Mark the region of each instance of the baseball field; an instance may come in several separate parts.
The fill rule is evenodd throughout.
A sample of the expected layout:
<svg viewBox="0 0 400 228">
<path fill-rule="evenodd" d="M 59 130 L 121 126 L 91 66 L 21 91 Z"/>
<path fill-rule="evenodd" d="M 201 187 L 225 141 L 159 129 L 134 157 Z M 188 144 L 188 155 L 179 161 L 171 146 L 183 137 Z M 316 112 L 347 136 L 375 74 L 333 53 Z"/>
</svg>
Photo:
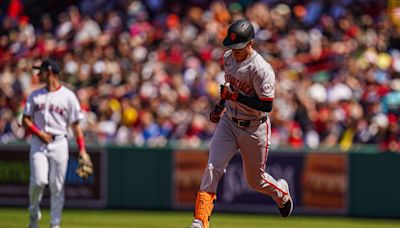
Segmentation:
<svg viewBox="0 0 400 228">
<path fill-rule="evenodd" d="M 142 211 L 120 210 L 78 210 L 66 209 L 63 214 L 63 219 L 62 228 L 113 228 L 117 227 L 132 228 L 183 228 L 188 227 L 191 221 L 192 213 L 188 212 Z M 285 219 L 277 216 L 263 215 L 228 214 L 216 212 L 212 218 L 212 228 L 311 228 L 383 228 L 400 227 L 400 220 L 382 219 L 351 218 L 341 217 L 325 217 L 293 216 Z M 26 209 L 22 208 L 0 208 L 0 228 L 14 228 L 27 227 L 28 223 L 28 214 Z M 49 227 L 49 213 L 48 209 L 43 209 L 43 217 L 40 223 L 41 227 Z"/>
</svg>

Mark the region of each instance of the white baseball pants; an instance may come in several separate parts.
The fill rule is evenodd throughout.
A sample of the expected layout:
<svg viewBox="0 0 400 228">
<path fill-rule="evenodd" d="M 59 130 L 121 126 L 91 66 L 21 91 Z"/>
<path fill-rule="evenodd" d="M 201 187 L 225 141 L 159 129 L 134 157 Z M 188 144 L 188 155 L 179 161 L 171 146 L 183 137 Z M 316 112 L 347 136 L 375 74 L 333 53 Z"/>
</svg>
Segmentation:
<svg viewBox="0 0 400 228">
<path fill-rule="evenodd" d="M 50 204 L 51 224 L 55 225 L 60 224 L 62 211 L 64 203 L 64 182 L 66 174 L 68 161 L 68 142 L 66 137 L 57 137 L 51 144 L 46 144 L 36 137 L 33 137 L 30 152 L 30 182 L 29 195 L 30 201 L 29 212 L 31 217 L 36 218 L 40 210 L 40 205 L 45 185 L 49 185 L 51 195 Z"/>
</svg>

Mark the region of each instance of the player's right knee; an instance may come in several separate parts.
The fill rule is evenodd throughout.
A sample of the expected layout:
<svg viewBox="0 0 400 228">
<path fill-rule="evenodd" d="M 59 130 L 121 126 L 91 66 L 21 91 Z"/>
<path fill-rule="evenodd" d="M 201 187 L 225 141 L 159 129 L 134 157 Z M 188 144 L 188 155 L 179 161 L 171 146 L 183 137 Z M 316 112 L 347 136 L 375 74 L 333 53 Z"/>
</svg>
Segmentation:
<svg viewBox="0 0 400 228">
<path fill-rule="evenodd" d="M 58 194 L 56 195 L 63 194 L 62 192 L 63 190 L 63 184 L 58 182 L 50 181 L 49 188 L 51 193 L 54 194 Z"/>
<path fill-rule="evenodd" d="M 36 180 L 31 180 L 31 181 L 30 185 L 34 187 L 43 187 L 48 184 L 48 181 L 44 179 L 34 179 Z"/>
</svg>

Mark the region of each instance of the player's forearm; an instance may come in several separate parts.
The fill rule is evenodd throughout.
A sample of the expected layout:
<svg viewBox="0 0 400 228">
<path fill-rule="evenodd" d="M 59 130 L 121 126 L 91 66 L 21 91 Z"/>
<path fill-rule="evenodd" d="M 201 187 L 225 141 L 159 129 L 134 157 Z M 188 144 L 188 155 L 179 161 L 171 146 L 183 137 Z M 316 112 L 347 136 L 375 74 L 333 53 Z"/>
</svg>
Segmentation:
<svg viewBox="0 0 400 228">
<path fill-rule="evenodd" d="M 85 144 L 84 135 L 82 130 L 78 122 L 72 124 L 72 129 L 74 133 L 76 140 L 77 145 L 80 153 L 86 153 L 86 148 Z"/>
<path fill-rule="evenodd" d="M 255 97 L 250 97 L 239 94 L 236 100 L 236 101 L 241 103 L 251 108 L 261 111 L 265 112 L 269 112 L 272 111 L 273 103 L 272 101 L 260 100 L 259 98 Z"/>
<path fill-rule="evenodd" d="M 29 117 L 25 116 L 23 118 L 23 124 L 25 128 L 34 134 L 39 136 L 41 130 L 33 123 Z"/>
<path fill-rule="evenodd" d="M 71 130 L 72 128 L 75 137 L 77 138 L 85 136 L 83 134 L 83 132 L 80 126 L 79 122 L 76 122 L 71 125 Z"/>
<path fill-rule="evenodd" d="M 51 135 L 43 131 L 37 127 L 31 119 L 30 117 L 26 116 L 24 116 L 23 119 L 23 124 L 25 128 L 33 134 L 40 138 L 43 142 L 48 143 L 49 143 L 54 140 L 53 139 Z"/>
</svg>

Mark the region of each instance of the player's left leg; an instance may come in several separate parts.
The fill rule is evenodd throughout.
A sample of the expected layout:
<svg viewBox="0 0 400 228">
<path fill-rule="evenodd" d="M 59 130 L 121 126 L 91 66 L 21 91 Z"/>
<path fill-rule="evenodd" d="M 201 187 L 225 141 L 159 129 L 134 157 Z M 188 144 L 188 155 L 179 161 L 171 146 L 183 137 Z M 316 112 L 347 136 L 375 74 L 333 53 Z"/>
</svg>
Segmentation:
<svg viewBox="0 0 400 228">
<path fill-rule="evenodd" d="M 265 166 L 268 154 L 268 149 L 270 134 L 269 120 L 267 122 L 256 127 L 243 128 L 239 141 L 239 145 L 243 161 L 243 166 L 246 178 L 250 187 L 254 190 L 262 193 L 271 196 L 277 204 L 280 212 L 283 217 L 287 217 L 291 214 L 293 207 L 292 197 L 290 196 L 289 187 L 286 181 L 282 179 L 276 180 L 269 174 L 265 172 Z"/>
<path fill-rule="evenodd" d="M 66 139 L 61 139 L 56 141 L 49 145 L 49 161 L 50 165 L 49 174 L 49 185 L 51 196 L 50 201 L 51 227 L 58 227 L 61 221 L 61 216 L 64 204 L 64 183 L 67 169 L 68 161 L 68 143 Z"/>
<path fill-rule="evenodd" d="M 219 122 L 216 128 L 210 147 L 208 162 L 208 164 L 204 172 L 201 183 L 200 189 L 196 196 L 194 219 L 190 228 L 209 228 L 209 220 L 214 206 L 214 202 L 216 199 L 216 193 L 219 182 L 225 172 L 227 165 L 237 151 L 236 136 L 234 129 L 233 123 L 225 114 Z"/>
<path fill-rule="evenodd" d="M 48 183 L 48 174 L 49 166 L 45 151 L 42 150 L 43 148 L 41 143 L 36 142 L 33 139 L 30 154 L 30 173 L 29 196 L 29 211 L 30 219 L 29 228 L 38 228 L 38 223 L 41 218 L 40 205 L 42 199 L 43 193 L 45 187 Z"/>
</svg>

